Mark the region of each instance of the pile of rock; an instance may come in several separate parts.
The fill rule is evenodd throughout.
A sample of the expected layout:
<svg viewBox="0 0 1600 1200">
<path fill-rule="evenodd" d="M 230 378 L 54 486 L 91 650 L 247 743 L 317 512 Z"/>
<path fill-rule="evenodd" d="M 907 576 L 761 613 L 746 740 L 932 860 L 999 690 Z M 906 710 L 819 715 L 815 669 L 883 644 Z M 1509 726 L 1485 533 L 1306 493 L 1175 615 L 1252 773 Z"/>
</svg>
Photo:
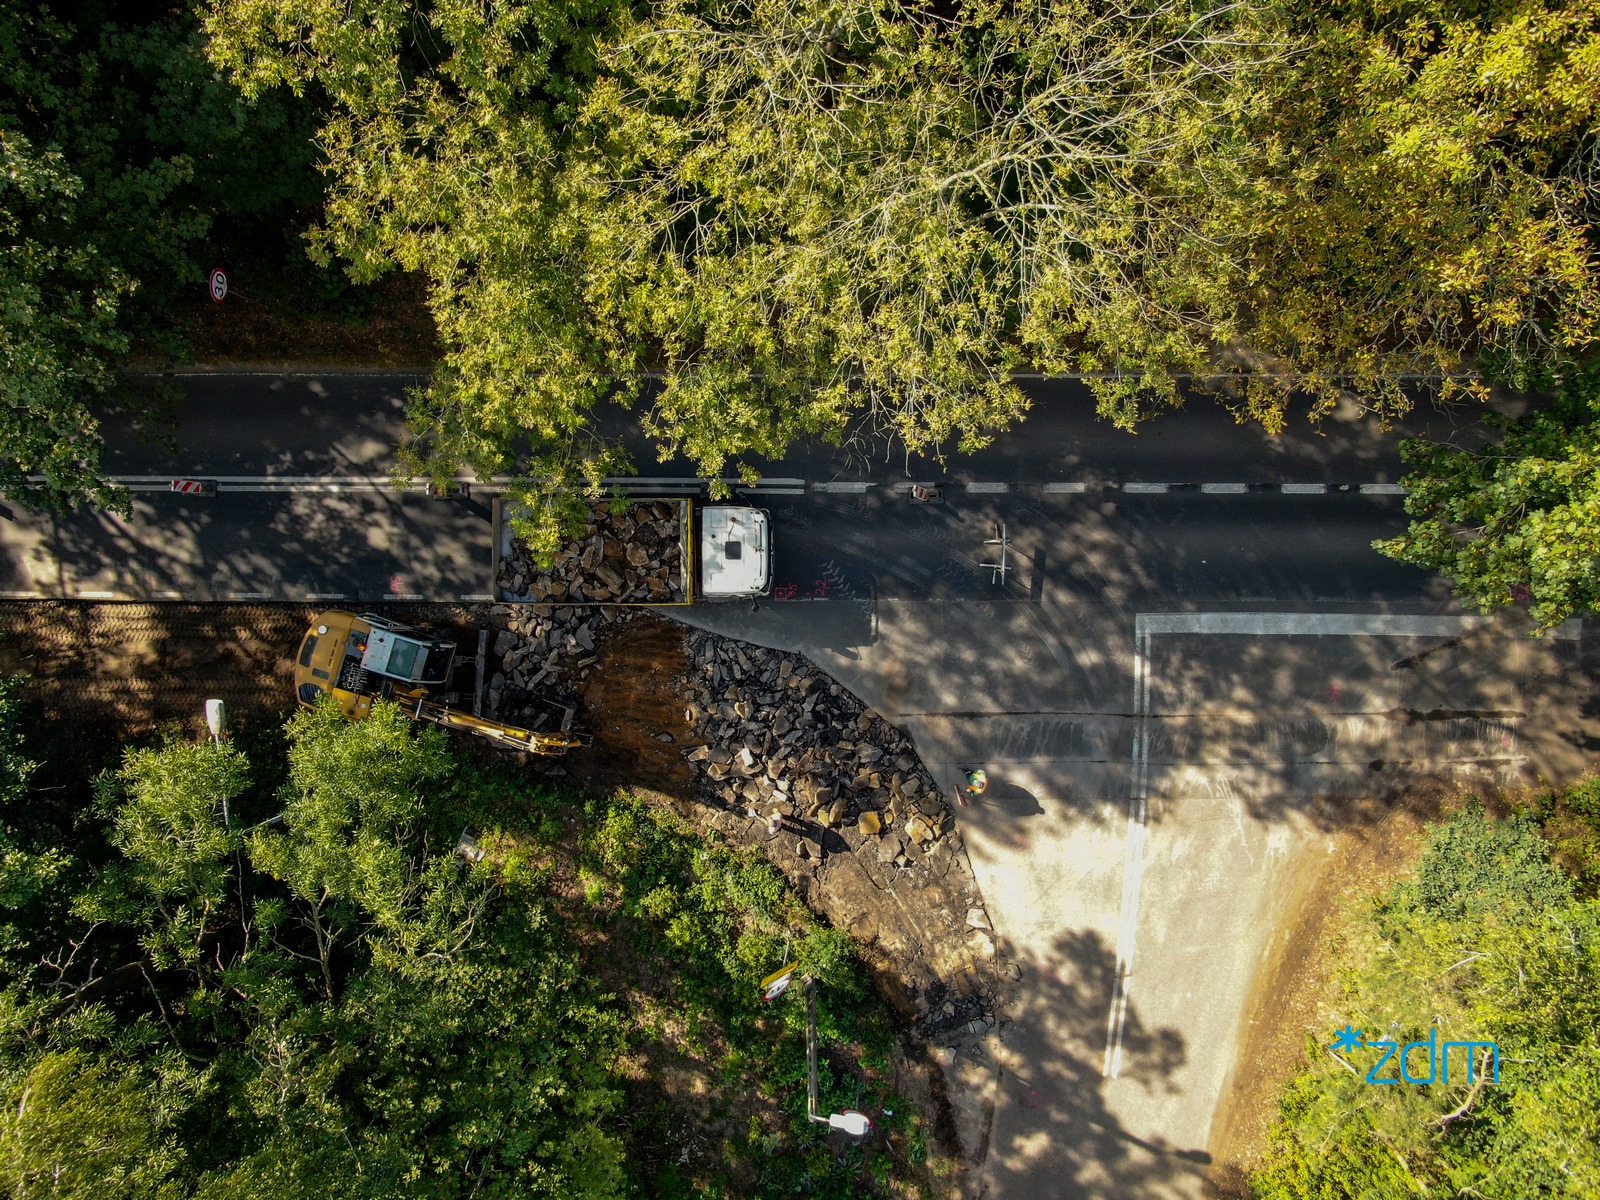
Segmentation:
<svg viewBox="0 0 1600 1200">
<path fill-rule="evenodd" d="M 886 993 L 935 1045 L 974 1044 L 995 1030 L 1014 968 L 999 960 L 997 942 L 948 803 L 904 734 L 805 658 L 702 632 L 690 632 L 685 643 L 693 669 L 681 686 L 690 699 L 686 715 L 699 742 L 683 753 L 700 775 L 702 794 L 714 810 L 705 823 L 738 843 L 760 846 L 811 905 L 855 938 L 881 981 L 898 977 L 902 988 Z"/>
<path fill-rule="evenodd" d="M 547 701 L 570 694 L 588 676 L 597 659 L 596 640 L 605 626 L 627 621 L 635 615 L 632 610 L 582 608 L 538 604 L 525 606 L 495 605 L 490 611 L 504 626 L 489 647 L 499 665 L 489 679 L 486 691 L 487 711 L 492 715 L 526 719 L 530 727 L 537 728 L 550 711 Z"/>
<path fill-rule="evenodd" d="M 920 859 L 950 829 L 950 810 L 905 735 L 800 656 L 732 641 L 712 634 L 691 633 L 686 644 L 697 672 L 686 683 L 692 702 L 685 716 L 697 735 L 708 742 L 685 753 L 723 805 L 794 830 L 799 855 L 820 860 L 824 849 L 811 826 L 868 839 L 879 861 L 906 867 Z"/>
<path fill-rule="evenodd" d="M 517 540 L 500 563 L 495 581 L 504 599 L 522 602 L 552 602 L 665 603 L 684 599 L 685 505 L 666 501 L 635 501 L 624 514 L 613 514 L 605 503 L 592 505 L 588 524 L 582 536 L 561 549 L 550 569 L 537 567 L 524 544 Z"/>
</svg>

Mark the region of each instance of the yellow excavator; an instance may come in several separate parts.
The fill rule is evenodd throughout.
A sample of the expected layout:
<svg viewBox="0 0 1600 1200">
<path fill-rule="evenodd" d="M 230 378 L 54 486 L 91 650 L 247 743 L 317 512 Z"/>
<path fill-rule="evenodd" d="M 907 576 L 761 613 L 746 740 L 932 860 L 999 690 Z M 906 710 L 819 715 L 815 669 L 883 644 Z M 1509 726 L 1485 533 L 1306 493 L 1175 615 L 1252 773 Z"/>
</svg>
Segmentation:
<svg viewBox="0 0 1600 1200">
<path fill-rule="evenodd" d="M 514 726 L 450 707 L 455 694 L 449 690 L 457 667 L 456 643 L 425 629 L 395 623 L 376 615 L 329 609 L 316 617 L 301 642 L 296 661 L 295 684 L 298 703 L 310 707 L 326 692 L 348 720 L 368 718 L 375 700 L 388 699 L 404 707 L 414 719 L 473 733 L 505 746 L 540 755 L 559 755 L 584 743 L 565 729 L 550 734 Z M 481 635 L 478 660 L 481 672 L 487 637 Z"/>
</svg>

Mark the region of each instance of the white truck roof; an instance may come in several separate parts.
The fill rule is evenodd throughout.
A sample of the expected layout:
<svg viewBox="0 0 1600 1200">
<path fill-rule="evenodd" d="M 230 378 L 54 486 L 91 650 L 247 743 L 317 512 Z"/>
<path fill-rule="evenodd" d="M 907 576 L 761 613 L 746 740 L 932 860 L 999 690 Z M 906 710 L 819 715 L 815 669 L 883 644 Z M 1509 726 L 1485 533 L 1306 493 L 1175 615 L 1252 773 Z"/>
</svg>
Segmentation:
<svg viewBox="0 0 1600 1200">
<path fill-rule="evenodd" d="M 710 505 L 700 509 L 701 595 L 708 599 L 755 597 L 765 594 L 771 584 L 771 542 L 769 517 L 764 511 L 750 507 Z"/>
</svg>

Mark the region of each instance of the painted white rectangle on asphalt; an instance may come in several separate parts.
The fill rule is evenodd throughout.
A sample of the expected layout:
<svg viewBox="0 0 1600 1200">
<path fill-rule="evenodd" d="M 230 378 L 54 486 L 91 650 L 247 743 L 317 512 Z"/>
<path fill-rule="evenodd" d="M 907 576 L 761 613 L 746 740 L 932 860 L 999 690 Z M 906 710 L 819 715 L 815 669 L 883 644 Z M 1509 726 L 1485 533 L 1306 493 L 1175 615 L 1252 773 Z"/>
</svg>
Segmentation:
<svg viewBox="0 0 1600 1200">
<path fill-rule="evenodd" d="M 1079 480 L 1069 482 L 1052 482 L 1044 484 L 1042 491 L 1047 494 L 1081 494 L 1087 491 L 1088 484 Z"/>
<path fill-rule="evenodd" d="M 1360 485 L 1359 489 L 1362 494 L 1377 495 L 1404 495 L 1408 492 L 1403 486 L 1397 483 L 1368 483 Z"/>
<path fill-rule="evenodd" d="M 868 482 L 836 481 L 834 482 L 821 482 L 810 484 L 812 490 L 821 492 L 855 494 L 865 493 L 870 485 Z"/>
<path fill-rule="evenodd" d="M 1163 494 L 1168 491 L 1169 485 L 1165 483 L 1154 483 L 1132 482 L 1122 484 L 1122 491 L 1133 494 Z"/>
<path fill-rule="evenodd" d="M 275 598 L 275 594 L 270 592 L 242 592 L 238 593 L 230 593 L 226 598 L 229 600 L 271 600 Z"/>
<path fill-rule="evenodd" d="M 1298 495 L 1320 495 L 1327 493 L 1327 485 L 1323 483 L 1283 483 L 1280 489 L 1283 494 Z"/>
<path fill-rule="evenodd" d="M 328 601 L 336 601 L 348 599 L 348 595 L 344 593 L 308 593 L 305 598 L 309 600 Z"/>
<path fill-rule="evenodd" d="M 734 489 L 756 499 L 763 496 L 786 495 L 797 495 L 802 496 L 806 494 L 804 487 L 775 487 L 762 486 L 758 487 Z"/>
<path fill-rule="evenodd" d="M 492 602 L 495 598 L 490 594 L 463 594 L 459 598 L 465 602 Z"/>
<path fill-rule="evenodd" d="M 970 493 L 998 494 L 1008 492 L 1010 484 L 1002 482 L 973 482 L 965 485 L 965 490 Z"/>
<path fill-rule="evenodd" d="M 76 598 L 84 600 L 110 600 L 116 598 L 116 593 L 111 591 L 95 590 L 81 590 L 76 593 Z"/>
<path fill-rule="evenodd" d="M 1208 494 L 1243 494 L 1249 491 L 1248 485 L 1243 483 L 1202 483 L 1201 492 Z"/>
</svg>

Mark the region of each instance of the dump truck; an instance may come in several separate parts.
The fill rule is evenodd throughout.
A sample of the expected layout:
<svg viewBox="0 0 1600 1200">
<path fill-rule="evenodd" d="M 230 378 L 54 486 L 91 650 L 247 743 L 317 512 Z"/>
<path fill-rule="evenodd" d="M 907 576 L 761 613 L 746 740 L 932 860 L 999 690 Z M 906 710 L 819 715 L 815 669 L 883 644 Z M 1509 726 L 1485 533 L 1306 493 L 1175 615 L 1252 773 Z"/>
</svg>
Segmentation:
<svg viewBox="0 0 1600 1200">
<path fill-rule="evenodd" d="M 583 743 L 569 731 L 539 732 L 501 723 L 452 706 L 461 694 L 453 689 L 458 668 L 467 664 L 458 660 L 456 642 L 434 631 L 390 621 L 376 614 L 329 610 L 319 613 L 304 636 L 296 658 L 295 683 L 297 702 L 310 708 L 328 693 L 347 720 L 361 720 L 370 716 L 374 701 L 389 700 L 401 705 L 414 719 L 465 731 L 507 747 L 542 755 L 558 755 Z M 481 669 L 486 637 L 480 637 L 479 655 L 472 663 Z"/>
<path fill-rule="evenodd" d="M 620 513 L 604 503 L 592 506 L 589 524 L 580 538 L 559 550 L 551 567 L 538 566 L 515 536 L 512 526 L 519 511 L 514 503 L 498 499 L 494 506 L 494 595 L 500 602 L 623 605 L 685 605 L 701 601 L 754 600 L 771 593 L 773 581 L 772 523 L 767 510 L 742 505 L 708 504 L 697 507 L 691 498 L 634 498 Z"/>
</svg>

